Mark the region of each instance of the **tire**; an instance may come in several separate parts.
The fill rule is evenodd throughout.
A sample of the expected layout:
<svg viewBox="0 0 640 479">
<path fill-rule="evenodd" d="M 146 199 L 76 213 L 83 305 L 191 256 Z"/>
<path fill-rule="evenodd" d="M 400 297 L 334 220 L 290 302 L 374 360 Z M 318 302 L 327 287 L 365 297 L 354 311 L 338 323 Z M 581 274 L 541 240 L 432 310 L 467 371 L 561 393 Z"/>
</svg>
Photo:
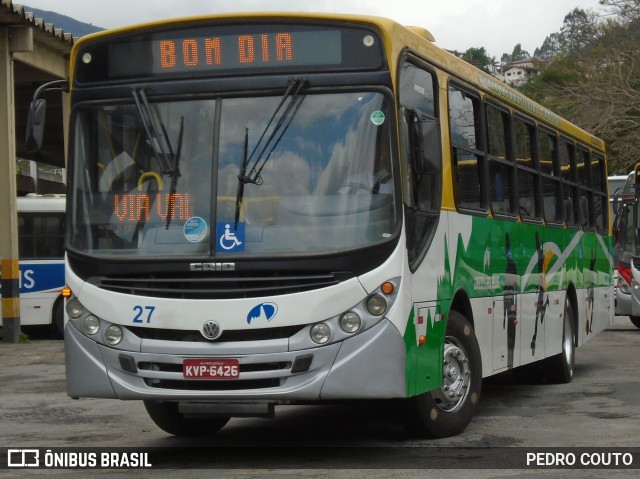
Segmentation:
<svg viewBox="0 0 640 479">
<path fill-rule="evenodd" d="M 438 389 L 404 400 L 402 413 L 405 426 L 412 432 L 423 437 L 436 438 L 452 437 L 463 432 L 473 418 L 480 399 L 482 384 L 482 370 L 480 349 L 473 329 L 465 317 L 455 311 L 450 312 L 446 331 L 444 348 L 443 377 L 443 387 Z"/>
<path fill-rule="evenodd" d="M 574 375 L 575 363 L 575 351 L 576 339 L 575 335 L 573 307 L 567 297 L 565 301 L 565 308 L 563 318 L 562 351 L 561 353 L 544 360 L 543 365 L 545 376 L 549 382 L 560 383 L 568 383 L 572 381 Z"/>
<path fill-rule="evenodd" d="M 198 436 L 213 435 L 228 423 L 231 417 L 209 417 L 187 418 L 178 411 L 178 402 L 166 402 L 145 400 L 143 402 L 146 410 L 153 422 L 161 429 L 170 434 L 177 436 Z"/>
<path fill-rule="evenodd" d="M 52 323 L 51 325 L 54 333 L 58 338 L 63 339 L 64 337 L 64 299 L 60 296 L 56 301 L 53 307 L 52 316 Z"/>
<path fill-rule="evenodd" d="M 635 327 L 640 328 L 640 316 L 629 316 L 629 318 Z"/>
</svg>

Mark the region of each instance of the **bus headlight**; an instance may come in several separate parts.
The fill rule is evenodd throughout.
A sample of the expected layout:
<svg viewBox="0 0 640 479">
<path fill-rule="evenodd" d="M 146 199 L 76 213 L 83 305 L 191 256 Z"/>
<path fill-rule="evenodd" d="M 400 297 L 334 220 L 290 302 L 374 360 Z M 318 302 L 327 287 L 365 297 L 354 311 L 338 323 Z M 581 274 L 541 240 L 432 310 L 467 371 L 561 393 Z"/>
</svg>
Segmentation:
<svg viewBox="0 0 640 479">
<path fill-rule="evenodd" d="M 355 333 L 360 329 L 361 325 L 361 319 L 359 315 L 353 311 L 349 311 L 341 316 L 340 321 L 340 325 L 343 330 L 348 333 Z"/>
<path fill-rule="evenodd" d="M 94 315 L 91 314 L 87 316 L 82 320 L 82 328 L 85 333 L 89 335 L 95 335 L 98 331 L 100 327 L 100 320 Z"/>
<path fill-rule="evenodd" d="M 330 327 L 324 323 L 320 323 L 313 325 L 310 331 L 310 336 L 313 341 L 318 344 L 324 344 L 330 339 L 331 333 Z"/>
<path fill-rule="evenodd" d="M 81 304 L 77 298 L 73 298 L 68 300 L 66 304 L 66 311 L 69 317 L 73 319 L 76 319 L 81 316 L 83 312 L 83 308 Z"/>
<path fill-rule="evenodd" d="M 104 334 L 104 339 L 107 344 L 114 346 L 118 344 L 122 341 L 123 335 L 122 328 L 116 325 L 110 325 L 105 329 Z"/>
<path fill-rule="evenodd" d="M 387 308 L 387 302 L 385 298 L 381 295 L 377 293 L 370 295 L 366 302 L 366 307 L 369 313 L 375 316 L 381 316 L 386 312 Z"/>
</svg>

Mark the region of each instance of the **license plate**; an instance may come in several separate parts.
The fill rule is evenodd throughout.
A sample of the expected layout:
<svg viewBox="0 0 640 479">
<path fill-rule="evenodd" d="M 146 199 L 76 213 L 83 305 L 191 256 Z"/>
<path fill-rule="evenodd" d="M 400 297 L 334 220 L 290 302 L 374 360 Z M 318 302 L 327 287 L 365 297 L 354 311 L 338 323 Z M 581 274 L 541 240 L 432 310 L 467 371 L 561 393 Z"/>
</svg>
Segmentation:
<svg viewBox="0 0 640 479">
<path fill-rule="evenodd" d="M 186 379 L 238 379 L 240 372 L 240 362 L 236 359 L 183 359 L 183 377 Z"/>
</svg>

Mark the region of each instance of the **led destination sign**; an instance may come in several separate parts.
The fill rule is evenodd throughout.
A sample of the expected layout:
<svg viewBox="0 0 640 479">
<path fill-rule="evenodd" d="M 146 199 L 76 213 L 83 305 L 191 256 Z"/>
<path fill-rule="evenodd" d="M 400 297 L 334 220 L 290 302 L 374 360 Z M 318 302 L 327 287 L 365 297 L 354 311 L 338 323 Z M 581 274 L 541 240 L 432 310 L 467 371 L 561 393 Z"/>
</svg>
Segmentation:
<svg viewBox="0 0 640 479">
<path fill-rule="evenodd" d="M 289 71 L 376 69 L 384 65 L 381 44 L 375 31 L 359 27 L 332 27 L 313 25 L 266 25 L 262 24 L 218 25 L 204 26 L 200 24 L 196 26 L 130 33 L 120 36 L 107 36 L 80 45 L 75 56 L 76 61 L 75 80 L 79 83 L 87 83 L 140 78 L 158 78 L 166 76 L 202 75 L 212 75 L 253 70 L 262 72 L 270 70 Z"/>
<path fill-rule="evenodd" d="M 339 65 L 342 61 L 341 37 L 339 31 L 323 31 L 321 32 L 280 32 L 268 34 L 215 36 L 172 40 L 159 40 L 152 45 L 154 71 L 158 73 L 180 71 L 184 72 L 203 70 L 248 68 L 278 66 L 325 65 Z"/>
</svg>

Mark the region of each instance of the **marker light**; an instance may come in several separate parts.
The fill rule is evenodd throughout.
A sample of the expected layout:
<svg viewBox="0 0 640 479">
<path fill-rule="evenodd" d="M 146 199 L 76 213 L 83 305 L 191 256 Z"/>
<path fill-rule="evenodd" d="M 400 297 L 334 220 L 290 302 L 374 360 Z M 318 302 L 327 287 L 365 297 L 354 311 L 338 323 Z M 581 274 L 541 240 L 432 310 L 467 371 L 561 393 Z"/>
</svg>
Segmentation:
<svg viewBox="0 0 640 479">
<path fill-rule="evenodd" d="M 115 325 L 111 325 L 106 328 L 104 334 L 104 338 L 105 342 L 112 346 L 114 346 L 121 342 L 123 335 L 123 331 L 119 326 Z"/>
<path fill-rule="evenodd" d="M 70 288 L 68 286 L 64 286 L 61 291 L 61 295 L 66 299 L 70 298 L 72 296 L 72 292 Z"/>
<path fill-rule="evenodd" d="M 341 316 L 340 321 L 340 325 L 343 330 L 348 333 L 355 333 L 360 329 L 361 325 L 361 319 L 357 313 L 350 311 Z"/>
<path fill-rule="evenodd" d="M 311 327 L 310 336 L 313 341 L 318 344 L 324 344 L 330 339 L 331 333 L 330 329 L 328 325 L 324 323 L 318 323 Z"/>
<path fill-rule="evenodd" d="M 66 308 L 67 313 L 71 318 L 75 319 L 81 316 L 83 312 L 83 308 L 80 302 L 75 298 L 74 298 L 67 301 Z"/>
<path fill-rule="evenodd" d="M 91 314 L 87 316 L 82 320 L 82 328 L 85 333 L 89 335 L 93 335 L 97 333 L 99 329 L 100 325 L 100 320 L 94 315 Z"/>
</svg>

